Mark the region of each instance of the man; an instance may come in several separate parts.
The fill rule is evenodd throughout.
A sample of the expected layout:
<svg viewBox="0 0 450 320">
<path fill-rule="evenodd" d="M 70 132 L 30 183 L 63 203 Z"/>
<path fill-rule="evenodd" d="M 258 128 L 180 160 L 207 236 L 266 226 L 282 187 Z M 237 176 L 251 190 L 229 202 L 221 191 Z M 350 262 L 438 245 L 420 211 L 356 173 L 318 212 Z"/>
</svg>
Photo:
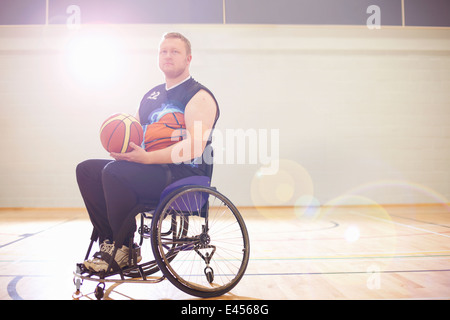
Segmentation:
<svg viewBox="0 0 450 320">
<path fill-rule="evenodd" d="M 168 33 L 163 36 L 159 49 L 159 67 L 165 77 L 165 83 L 157 86 L 144 95 L 136 116 L 143 126 L 145 132 L 143 145 L 131 144 L 133 150 L 128 153 L 110 153 L 115 160 L 87 160 L 77 165 L 77 181 L 90 218 L 99 240 L 101 250 L 83 264 L 91 270 L 97 272 L 106 270 L 115 245 L 118 249 L 114 260 L 120 268 L 127 266 L 129 249 L 125 240 L 132 238 L 136 229 L 135 220 L 128 222 L 127 217 L 137 214 L 140 204 L 157 203 L 163 189 L 176 180 L 195 175 L 209 175 L 211 165 L 210 161 L 202 161 L 203 152 L 210 143 L 210 135 L 219 116 L 218 104 L 211 92 L 191 77 L 189 69 L 192 58 L 190 41 L 178 33 Z M 118 238 L 124 227 L 127 232 L 125 239 Z"/>
</svg>

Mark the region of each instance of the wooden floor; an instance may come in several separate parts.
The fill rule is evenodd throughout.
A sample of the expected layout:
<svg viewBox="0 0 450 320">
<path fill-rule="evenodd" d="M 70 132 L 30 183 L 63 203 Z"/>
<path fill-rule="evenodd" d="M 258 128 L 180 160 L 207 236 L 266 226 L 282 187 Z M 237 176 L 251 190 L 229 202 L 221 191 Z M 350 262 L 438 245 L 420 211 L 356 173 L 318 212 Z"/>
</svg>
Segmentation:
<svg viewBox="0 0 450 320">
<path fill-rule="evenodd" d="M 450 299 L 450 207 L 445 205 L 410 206 L 325 207 L 306 210 L 290 208 L 241 209 L 249 231 L 251 243 L 251 257 L 246 274 L 237 287 L 220 299 L 281 299 L 285 300 L 312 299 Z M 86 212 L 80 209 L 18 210 L 1 209 L 0 214 L 0 299 L 71 299 L 74 292 L 73 275 L 75 264 L 83 259 L 88 245 L 91 228 Z M 167 281 L 156 284 L 124 284 L 107 286 L 106 299 L 196 299 L 179 290 Z M 85 299 L 94 298 L 91 293 L 97 283 L 85 280 L 82 287 Z"/>
</svg>

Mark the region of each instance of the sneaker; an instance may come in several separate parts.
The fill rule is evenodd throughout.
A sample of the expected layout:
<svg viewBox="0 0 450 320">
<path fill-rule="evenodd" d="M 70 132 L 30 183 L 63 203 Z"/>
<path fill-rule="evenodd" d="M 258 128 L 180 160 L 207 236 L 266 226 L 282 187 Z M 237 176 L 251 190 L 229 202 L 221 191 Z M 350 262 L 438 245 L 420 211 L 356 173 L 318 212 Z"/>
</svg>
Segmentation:
<svg viewBox="0 0 450 320">
<path fill-rule="evenodd" d="M 96 272 L 107 271 L 109 261 L 106 261 L 101 257 L 106 255 L 112 256 L 114 249 L 114 243 L 111 243 L 109 240 L 105 240 L 100 246 L 100 252 L 96 253 L 92 259 L 84 261 L 84 266 L 90 270 Z M 129 247 L 123 246 L 117 250 L 115 257 L 115 261 L 120 268 L 124 268 L 124 267 L 128 266 Z M 137 250 L 137 264 L 143 259 L 140 254 L 140 250 Z"/>
</svg>

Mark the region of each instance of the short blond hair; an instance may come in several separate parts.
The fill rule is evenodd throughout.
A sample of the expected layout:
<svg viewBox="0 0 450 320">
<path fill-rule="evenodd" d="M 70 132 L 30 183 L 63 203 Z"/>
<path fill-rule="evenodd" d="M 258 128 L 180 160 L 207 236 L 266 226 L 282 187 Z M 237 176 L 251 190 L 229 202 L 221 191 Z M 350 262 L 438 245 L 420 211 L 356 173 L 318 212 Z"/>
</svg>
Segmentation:
<svg viewBox="0 0 450 320">
<path fill-rule="evenodd" d="M 187 55 L 191 55 L 191 44 L 189 40 L 184 36 L 180 33 L 176 32 L 168 32 L 163 35 L 161 42 L 167 39 L 178 39 L 182 40 L 185 44 L 186 48 L 186 51 Z"/>
</svg>

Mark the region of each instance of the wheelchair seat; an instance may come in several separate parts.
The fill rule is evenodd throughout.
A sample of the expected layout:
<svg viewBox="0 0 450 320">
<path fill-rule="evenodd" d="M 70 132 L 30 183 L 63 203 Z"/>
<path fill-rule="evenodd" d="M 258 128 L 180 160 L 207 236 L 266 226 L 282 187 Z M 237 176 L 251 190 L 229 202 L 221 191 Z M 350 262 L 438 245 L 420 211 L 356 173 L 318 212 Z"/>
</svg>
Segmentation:
<svg viewBox="0 0 450 320">
<path fill-rule="evenodd" d="M 161 201 L 171 193 L 175 190 L 179 188 L 191 185 L 194 185 L 206 187 L 210 187 L 211 181 L 210 177 L 204 176 L 192 176 L 178 180 L 174 182 L 169 185 L 162 191 L 160 199 Z"/>
</svg>

